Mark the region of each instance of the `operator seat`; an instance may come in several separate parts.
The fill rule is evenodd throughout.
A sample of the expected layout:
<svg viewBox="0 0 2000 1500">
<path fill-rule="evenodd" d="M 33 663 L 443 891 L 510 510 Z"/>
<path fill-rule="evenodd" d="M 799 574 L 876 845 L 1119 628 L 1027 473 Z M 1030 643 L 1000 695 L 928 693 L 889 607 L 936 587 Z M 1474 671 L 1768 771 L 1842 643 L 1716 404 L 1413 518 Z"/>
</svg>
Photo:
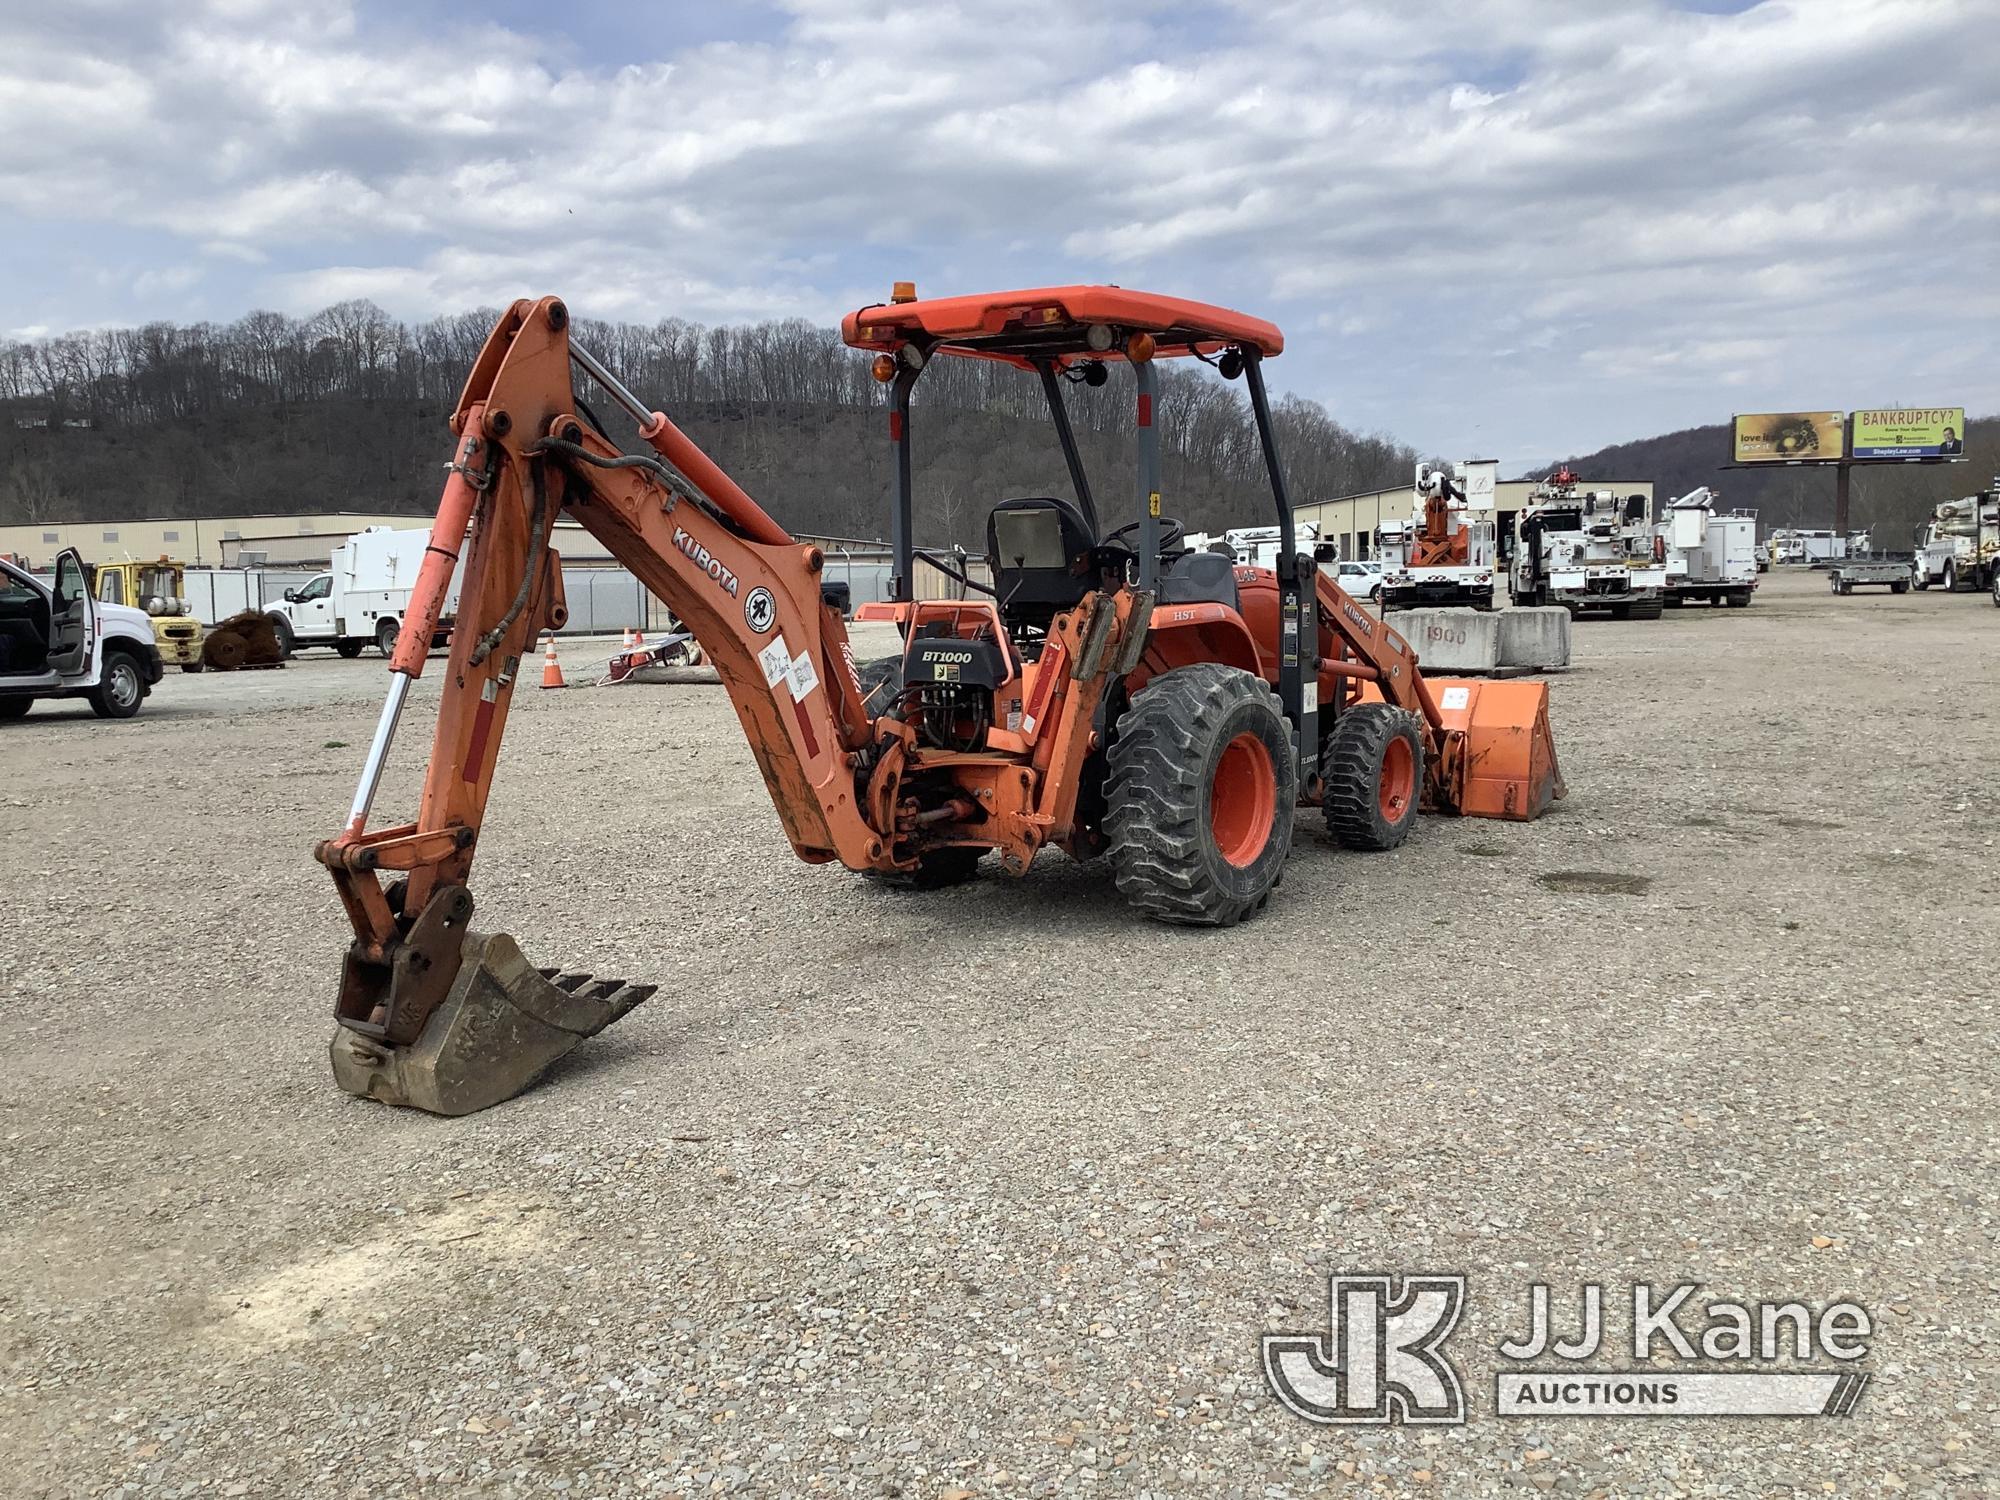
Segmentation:
<svg viewBox="0 0 2000 1500">
<path fill-rule="evenodd" d="M 1004 619 L 1011 632 L 1024 626 L 1045 631 L 1055 615 L 1078 606 L 1097 583 L 1088 559 L 1097 542 L 1079 510 L 1069 502 L 1055 497 L 1022 497 L 1003 500 L 990 512 L 987 529 L 987 558 Z"/>
<path fill-rule="evenodd" d="M 1235 575 L 1234 555 L 1210 551 L 1191 551 L 1179 554 L 1166 561 L 1159 576 L 1157 601 L 1162 604 L 1221 603 L 1235 610 L 1241 607 Z"/>
</svg>

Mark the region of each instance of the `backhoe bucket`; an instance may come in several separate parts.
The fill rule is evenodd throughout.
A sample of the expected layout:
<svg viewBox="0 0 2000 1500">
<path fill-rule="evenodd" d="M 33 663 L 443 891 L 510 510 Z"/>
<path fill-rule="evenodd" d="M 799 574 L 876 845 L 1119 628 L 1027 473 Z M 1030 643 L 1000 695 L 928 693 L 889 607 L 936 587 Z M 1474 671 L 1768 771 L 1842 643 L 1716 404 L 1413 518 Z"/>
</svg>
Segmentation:
<svg viewBox="0 0 2000 1500">
<path fill-rule="evenodd" d="M 1427 678 L 1426 683 L 1439 705 L 1443 730 L 1462 735 L 1462 751 L 1455 765 L 1444 766 L 1445 784 L 1439 789 L 1448 804 L 1438 810 L 1470 816 L 1526 821 L 1539 817 L 1552 801 L 1566 794 L 1549 724 L 1547 684 L 1528 681 Z"/>
<path fill-rule="evenodd" d="M 524 1091 L 553 1063 L 650 996 L 656 988 L 531 967 L 510 936 L 465 933 L 461 968 L 449 991 L 414 1042 L 403 1047 L 340 1026 L 330 1046 L 335 1080 L 348 1092 L 382 1102 L 456 1117 L 489 1107 Z"/>
</svg>

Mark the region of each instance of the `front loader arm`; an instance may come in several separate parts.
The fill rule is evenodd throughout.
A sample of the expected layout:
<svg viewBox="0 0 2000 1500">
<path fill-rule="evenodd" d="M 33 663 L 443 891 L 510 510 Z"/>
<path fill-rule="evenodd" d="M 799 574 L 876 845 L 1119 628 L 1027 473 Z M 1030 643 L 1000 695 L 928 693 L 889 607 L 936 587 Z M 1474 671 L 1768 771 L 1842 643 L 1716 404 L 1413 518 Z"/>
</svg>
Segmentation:
<svg viewBox="0 0 2000 1500">
<path fill-rule="evenodd" d="M 1435 812 L 1532 820 L 1565 791 L 1548 720 L 1548 687 L 1539 682 L 1425 678 L 1415 649 L 1383 618 L 1374 617 L 1324 573 L 1316 581 L 1322 655 L 1318 664 L 1323 698 L 1346 692 L 1348 679 L 1370 684 L 1381 699 L 1416 717 L 1425 748 L 1424 805 Z"/>
<path fill-rule="evenodd" d="M 515 302 L 490 335 L 451 419 L 458 447 L 391 671 L 391 688 L 346 829 L 315 852 L 332 873 L 356 932 L 336 1012 L 346 1030 L 375 1044 L 366 1093 L 409 1094 L 410 1078 L 381 1082 L 390 1049 L 412 1047 L 439 1006 L 460 995 L 459 969 L 476 945 L 465 933 L 473 903 L 466 889 L 511 698 L 537 635 L 566 623 L 559 558 L 551 543 L 558 514 L 576 519 L 688 626 L 720 673 L 793 847 L 807 861 L 839 860 L 855 868 L 891 867 L 890 841 L 869 824 L 856 776 L 873 743 L 840 613 L 821 602 L 819 549 L 795 541 L 661 414 L 635 410 L 656 458 L 625 455 L 577 414 L 571 364 L 580 364 L 631 408 L 630 396 L 568 339 L 568 312 L 557 298 Z M 409 686 L 420 674 L 461 547 L 465 564 L 445 684 L 416 821 L 371 831 L 366 821 Z M 509 999 L 566 1034 L 584 1021 L 538 993 Z M 402 877 L 384 887 L 380 871 Z"/>
</svg>

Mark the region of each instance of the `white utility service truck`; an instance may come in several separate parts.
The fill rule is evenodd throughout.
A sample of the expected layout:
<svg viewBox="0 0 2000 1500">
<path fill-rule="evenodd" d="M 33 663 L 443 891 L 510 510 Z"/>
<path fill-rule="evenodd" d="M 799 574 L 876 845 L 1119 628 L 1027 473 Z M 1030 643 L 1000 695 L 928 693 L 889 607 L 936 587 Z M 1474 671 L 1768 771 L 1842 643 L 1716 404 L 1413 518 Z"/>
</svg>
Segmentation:
<svg viewBox="0 0 2000 1500">
<path fill-rule="evenodd" d="M 1185 538 L 1183 545 L 1193 551 L 1216 551 L 1232 556 L 1238 566 L 1273 568 L 1282 544 L 1281 529 L 1275 526 L 1227 529 L 1219 539 L 1207 533 L 1192 533 Z M 1317 523 L 1299 521 L 1295 526 L 1295 544 L 1308 553 L 1315 552 L 1318 535 Z"/>
<path fill-rule="evenodd" d="M 1704 486 L 1668 503 L 1666 515 L 1657 528 L 1664 545 L 1665 603 L 1674 608 L 1695 600 L 1741 608 L 1750 605 L 1758 580 L 1755 512 L 1719 512 L 1715 492 Z"/>
<path fill-rule="evenodd" d="M 1563 605 L 1574 615 L 1586 610 L 1606 610 L 1616 619 L 1656 619 L 1662 614 L 1665 567 L 1645 496 L 1581 490 L 1579 478 L 1565 468 L 1538 483 L 1526 506 L 1516 514 L 1509 578 L 1510 597 L 1516 605 Z"/>
<path fill-rule="evenodd" d="M 1915 587 L 1921 590 L 1936 585 L 1948 591 L 1990 590 L 2000 604 L 2000 488 L 1938 504 L 1916 546 L 1914 570 Z"/>
<path fill-rule="evenodd" d="M 1385 610 L 1427 606 L 1468 606 L 1485 612 L 1493 609 L 1496 539 L 1494 518 L 1498 460 L 1471 460 L 1445 465 L 1417 464 L 1412 491 L 1413 513 L 1409 519 L 1383 519 L 1376 529 L 1375 552 L 1383 572 L 1382 604 Z"/>
<path fill-rule="evenodd" d="M 386 526 L 370 526 L 333 551 L 330 570 L 285 593 L 285 602 L 267 609 L 287 656 L 300 647 L 330 645 L 343 657 L 354 658 L 372 643 L 385 658 L 392 654 L 429 540 L 429 528 L 399 529 Z M 432 646 L 448 641 L 461 586 L 462 558 L 459 573 L 455 572 Z"/>
</svg>

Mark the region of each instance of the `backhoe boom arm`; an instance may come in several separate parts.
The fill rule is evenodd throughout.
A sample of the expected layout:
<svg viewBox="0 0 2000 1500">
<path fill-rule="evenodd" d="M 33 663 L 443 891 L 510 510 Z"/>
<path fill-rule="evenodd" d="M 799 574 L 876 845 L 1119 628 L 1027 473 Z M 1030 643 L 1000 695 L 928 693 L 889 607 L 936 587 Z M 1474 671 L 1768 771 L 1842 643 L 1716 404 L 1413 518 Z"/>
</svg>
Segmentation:
<svg viewBox="0 0 2000 1500">
<path fill-rule="evenodd" d="M 391 673 L 391 690 L 346 829 L 316 852 L 333 873 L 357 933 L 338 1012 L 348 1028 L 401 1044 L 413 1040 L 452 979 L 470 899 L 465 892 L 512 694 L 537 636 L 566 622 L 559 559 L 551 543 L 558 514 L 574 518 L 695 633 L 728 690 L 791 844 L 808 861 L 892 868 L 887 842 L 869 824 L 855 774 L 871 739 L 841 615 L 821 601 L 821 551 L 792 538 L 661 414 L 644 410 L 569 338 L 567 310 L 558 298 L 514 303 L 485 344 L 451 420 L 459 445 Z M 365 825 L 409 684 L 423 672 L 431 632 L 418 628 L 439 611 L 462 545 L 465 571 L 432 751 L 416 822 L 371 832 Z M 571 365 L 580 365 L 633 411 L 656 458 L 624 454 L 577 412 Z M 421 985 L 397 970 L 424 944 Z M 403 881 L 384 890 L 377 871 L 403 872 Z"/>
</svg>

